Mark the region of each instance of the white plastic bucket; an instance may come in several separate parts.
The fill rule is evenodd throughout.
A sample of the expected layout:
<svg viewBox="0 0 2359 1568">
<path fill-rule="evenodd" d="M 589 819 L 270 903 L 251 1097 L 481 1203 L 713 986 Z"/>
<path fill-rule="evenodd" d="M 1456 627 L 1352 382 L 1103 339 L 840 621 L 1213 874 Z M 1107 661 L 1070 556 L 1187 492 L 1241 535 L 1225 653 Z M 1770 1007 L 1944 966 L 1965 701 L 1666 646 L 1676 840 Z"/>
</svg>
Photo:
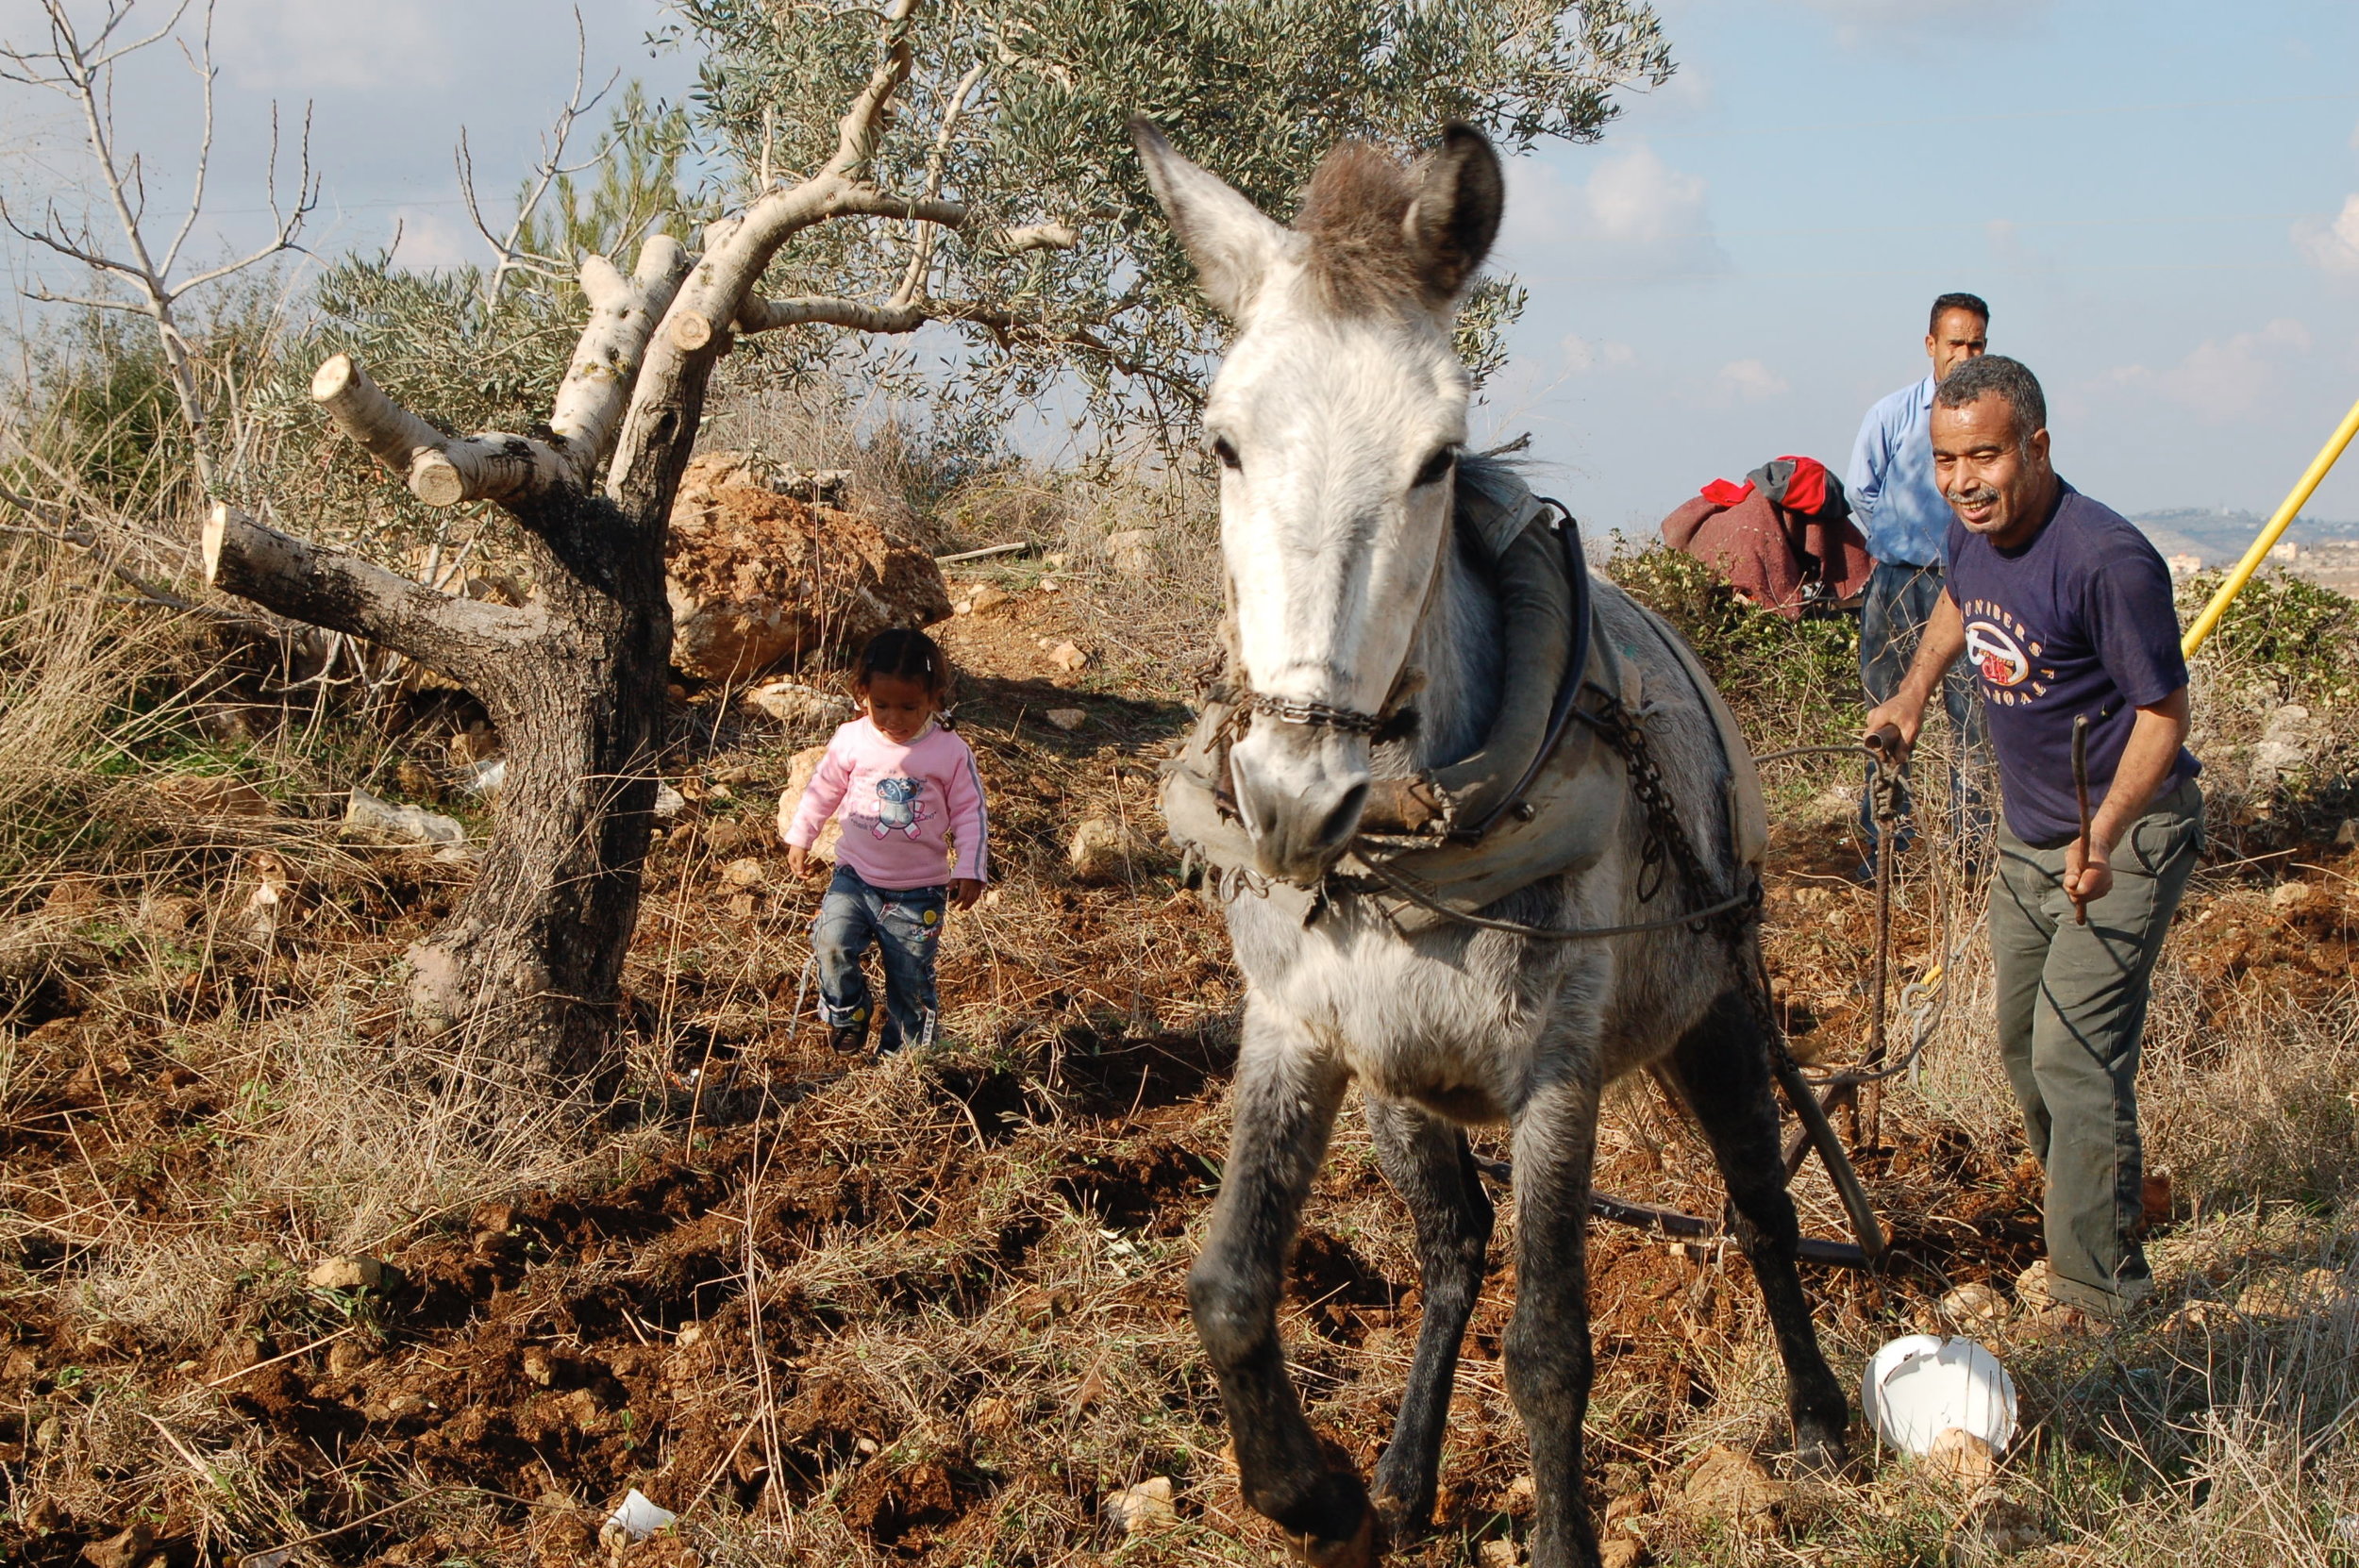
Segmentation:
<svg viewBox="0 0 2359 1568">
<path fill-rule="evenodd" d="M 1925 1455 L 1942 1430 L 1958 1427 L 1987 1443 L 1994 1454 L 2003 1453 L 2016 1431 L 2017 1404 L 2015 1387 L 2005 1368 L 1990 1352 L 1969 1339 L 1914 1334 L 1884 1344 L 1868 1362 L 1862 1385 L 1862 1412 L 1882 1442 L 1913 1455 Z"/>
</svg>

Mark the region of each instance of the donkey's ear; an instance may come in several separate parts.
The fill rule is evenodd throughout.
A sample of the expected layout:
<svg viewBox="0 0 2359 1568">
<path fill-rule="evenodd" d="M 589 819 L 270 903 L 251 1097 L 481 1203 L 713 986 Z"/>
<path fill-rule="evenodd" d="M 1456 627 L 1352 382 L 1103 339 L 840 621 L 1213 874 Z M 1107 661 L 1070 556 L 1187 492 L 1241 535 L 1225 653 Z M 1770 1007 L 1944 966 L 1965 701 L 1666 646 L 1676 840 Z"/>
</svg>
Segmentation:
<svg viewBox="0 0 2359 1568">
<path fill-rule="evenodd" d="M 1499 160 L 1486 138 L 1471 125 L 1453 122 L 1446 127 L 1441 147 L 1423 160 L 1414 175 L 1418 186 L 1403 221 L 1406 237 L 1427 288 L 1437 306 L 1453 304 L 1470 283 L 1496 238 L 1504 206 L 1503 176 Z"/>
<path fill-rule="evenodd" d="M 1249 304 L 1270 266 L 1283 251 L 1288 233 L 1221 179 L 1176 152 L 1154 123 L 1139 117 L 1129 126 L 1154 193 L 1197 271 L 1202 288 L 1214 307 L 1234 320 Z"/>
</svg>

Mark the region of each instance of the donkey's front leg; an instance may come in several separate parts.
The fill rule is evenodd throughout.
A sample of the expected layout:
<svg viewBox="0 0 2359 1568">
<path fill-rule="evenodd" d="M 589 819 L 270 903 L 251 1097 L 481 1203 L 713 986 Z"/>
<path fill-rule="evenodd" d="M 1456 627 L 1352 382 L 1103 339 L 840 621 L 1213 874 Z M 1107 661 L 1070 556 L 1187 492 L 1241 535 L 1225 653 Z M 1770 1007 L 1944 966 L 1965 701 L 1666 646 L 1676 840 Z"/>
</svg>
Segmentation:
<svg viewBox="0 0 2359 1568">
<path fill-rule="evenodd" d="M 1526 1427 L 1533 1466 L 1536 1519 L 1529 1541 L 1532 1568 L 1595 1568 L 1599 1558 L 1582 1488 L 1582 1431 L 1594 1368 L 1586 1294 L 1585 1243 L 1598 1096 L 1593 1083 L 1560 1081 L 1542 1086 L 1524 1106 L 1514 1124 L 1514 1160 L 1517 1245 L 1516 1303 L 1503 1351 L 1508 1388 Z"/>
<path fill-rule="evenodd" d="M 1381 1168 L 1411 1210 L 1417 1231 L 1421 1283 L 1420 1330 L 1397 1424 L 1377 1470 L 1376 1504 L 1395 1527 L 1424 1526 L 1434 1503 L 1439 1457 L 1462 1341 L 1481 1284 L 1494 1214 L 1462 1130 L 1414 1107 L 1383 1102 L 1370 1095 L 1366 1109 Z"/>
<path fill-rule="evenodd" d="M 1290 1533 L 1304 1560 L 1326 1568 L 1356 1568 L 1369 1560 L 1374 1517 L 1358 1476 L 1328 1468 L 1288 1375 L 1276 1326 L 1285 1269 L 1305 1198 L 1324 1153 L 1348 1075 L 1334 1054 L 1257 1001 L 1249 1002 L 1234 1092 L 1235 1127 L 1204 1251 L 1189 1274 L 1188 1290 L 1195 1324 L 1215 1372 L 1246 1502 Z"/>
</svg>

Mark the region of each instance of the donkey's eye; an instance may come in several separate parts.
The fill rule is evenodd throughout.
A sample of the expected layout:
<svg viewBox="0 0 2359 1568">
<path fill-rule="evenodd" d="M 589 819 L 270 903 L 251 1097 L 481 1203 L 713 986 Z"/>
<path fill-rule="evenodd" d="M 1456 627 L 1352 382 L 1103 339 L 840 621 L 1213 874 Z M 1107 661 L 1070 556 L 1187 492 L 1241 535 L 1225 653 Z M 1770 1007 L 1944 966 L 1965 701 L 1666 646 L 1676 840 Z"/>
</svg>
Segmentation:
<svg viewBox="0 0 2359 1568">
<path fill-rule="evenodd" d="M 1413 488 L 1421 488 L 1437 483 L 1449 474 L 1456 460 L 1457 448 L 1447 445 L 1436 450 L 1427 460 L 1417 473 L 1413 481 Z"/>
<path fill-rule="evenodd" d="M 1213 442 L 1213 451 L 1223 468 L 1232 470 L 1241 470 L 1241 459 L 1232 443 L 1225 437 L 1219 437 Z"/>
</svg>

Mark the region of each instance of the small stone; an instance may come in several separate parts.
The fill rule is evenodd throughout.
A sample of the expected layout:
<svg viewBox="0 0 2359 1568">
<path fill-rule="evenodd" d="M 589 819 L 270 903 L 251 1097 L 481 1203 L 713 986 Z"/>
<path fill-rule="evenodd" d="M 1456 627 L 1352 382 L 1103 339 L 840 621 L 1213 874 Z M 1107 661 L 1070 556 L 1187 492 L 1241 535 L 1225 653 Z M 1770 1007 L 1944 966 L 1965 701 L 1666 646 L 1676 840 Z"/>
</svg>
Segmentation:
<svg viewBox="0 0 2359 1568">
<path fill-rule="evenodd" d="M 1503 1502 L 1506 1511 L 1516 1514 L 1529 1514 L 1536 1506 L 1536 1487 L 1533 1476 L 1527 1474 L 1514 1476 L 1504 1490 Z"/>
<path fill-rule="evenodd" d="M 766 871 L 761 861 L 751 858 L 742 858 L 728 862 L 721 871 L 721 879 L 728 886 L 743 889 L 758 889 L 766 882 Z"/>
<path fill-rule="evenodd" d="M 1599 1568 L 1637 1568 L 1647 1560 L 1647 1549 L 1643 1542 L 1626 1533 L 1608 1537 L 1599 1543 Z"/>
<path fill-rule="evenodd" d="M 2003 1322 L 2010 1313 L 2009 1304 L 2000 1293 L 1985 1282 L 1974 1281 L 1960 1286 L 1946 1293 L 1935 1308 L 1943 1320 L 1961 1332 L 1990 1327 Z"/>
<path fill-rule="evenodd" d="M 2359 847 L 2359 818 L 2347 818 L 2340 823 L 2334 840 L 2334 846 L 2340 848 Z"/>
<path fill-rule="evenodd" d="M 695 1322 L 689 1322 L 681 1326 L 675 1337 L 675 1344 L 683 1347 L 692 1346 L 699 1343 L 705 1337 L 706 1329 L 703 1324 Z"/>
<path fill-rule="evenodd" d="M 1682 1502 L 1689 1513 L 1742 1530 L 1766 1529 L 1782 1514 L 1790 1496 L 1790 1487 L 1772 1476 L 1752 1456 L 1717 1443 L 1708 1450 L 1689 1476 L 1682 1492 Z"/>
<path fill-rule="evenodd" d="M 2280 914 L 2297 913 L 2307 908 L 2317 899 L 2317 890 L 2311 884 L 2299 881 L 2289 881 L 2279 885 L 2270 892 L 2269 904 L 2271 910 Z"/>
<path fill-rule="evenodd" d="M 2331 1311 L 2350 1304 L 2353 1293 L 2339 1275 L 2329 1269 L 2314 1268 L 2294 1276 L 2275 1275 L 2250 1285 L 2237 1298 L 2237 1310 L 2246 1316 L 2284 1319 Z"/>
<path fill-rule="evenodd" d="M 553 1386 L 557 1370 L 555 1360 L 544 1347 L 534 1345 L 526 1348 L 520 1358 L 520 1367 L 523 1374 L 528 1380 L 544 1388 Z"/>
<path fill-rule="evenodd" d="M 1129 837 L 1121 826 L 1110 818 L 1096 816 L 1084 819 L 1076 829 L 1068 849 L 1068 865 L 1074 879 L 1085 883 L 1103 883 L 1120 879 L 1129 866 Z"/>
<path fill-rule="evenodd" d="M 977 1401 L 969 1410 L 969 1425 L 979 1435 L 995 1436 L 1012 1429 L 1016 1425 L 1016 1412 L 1013 1404 L 1004 1396 L 991 1395 Z"/>
<path fill-rule="evenodd" d="M 1105 542 L 1108 558 L 1119 575 L 1135 579 L 1147 577 L 1153 574 L 1156 566 L 1154 551 L 1155 535 L 1151 529 L 1125 529 L 1109 534 Z"/>
<path fill-rule="evenodd" d="M 374 1358 L 370 1348 L 356 1338 L 348 1337 L 339 1341 L 330 1347 L 326 1359 L 327 1369 L 331 1375 L 340 1377 L 349 1377 L 366 1366 Z"/>
<path fill-rule="evenodd" d="M 386 1271 L 382 1261 L 363 1256 L 338 1256 L 326 1259 L 314 1265 L 307 1274 L 307 1282 L 314 1289 L 346 1291 L 365 1289 L 380 1290 L 384 1287 Z"/>
<path fill-rule="evenodd" d="M 61 1415 L 52 1414 L 43 1418 L 36 1426 L 32 1435 L 32 1444 L 36 1451 L 45 1453 L 53 1452 L 63 1443 L 66 1432 L 66 1422 Z"/>
<path fill-rule="evenodd" d="M 1046 593 L 1056 593 L 1061 592 L 1061 584 L 1055 577 L 1043 577 L 1037 584 L 1040 591 Z"/>
<path fill-rule="evenodd" d="M 1106 1516 L 1128 1535 L 1136 1536 L 1157 1530 L 1176 1521 L 1177 1513 L 1173 1504 L 1173 1483 L 1168 1476 L 1155 1476 L 1108 1495 L 1102 1507 Z"/>
<path fill-rule="evenodd" d="M 1521 1551 L 1513 1540 L 1505 1538 L 1491 1538 L 1479 1543 L 1475 1557 L 1482 1568 L 1515 1568 L 1522 1560 Z"/>
<path fill-rule="evenodd" d="M 1069 1317 L 1079 1302 L 1077 1293 L 1069 1288 L 1029 1290 L 1010 1301 L 1009 1309 L 1017 1322 L 1026 1326 L 1039 1326 Z"/>
<path fill-rule="evenodd" d="M 2188 1333 L 2223 1330 L 2234 1327 L 2240 1320 L 2235 1309 L 2221 1302 L 2197 1300 L 2184 1303 L 2171 1311 L 2159 1325 L 2158 1332 L 2165 1336 Z"/>
<path fill-rule="evenodd" d="M 1989 1482 L 1997 1475 L 1997 1456 L 1987 1442 L 1966 1429 L 1952 1426 L 1938 1432 L 1924 1458 L 1924 1467 L 1932 1477 L 1960 1491 L 1972 1493 Z"/>
<path fill-rule="evenodd" d="M 676 819 L 685 812 L 689 804 L 686 796 L 670 783 L 659 781 L 653 809 L 655 816 L 660 820 L 668 822 Z"/>
<path fill-rule="evenodd" d="M 1071 642 L 1063 642 L 1051 648 L 1048 655 L 1050 661 L 1068 673 L 1078 674 L 1088 667 L 1093 661 L 1089 654 Z"/>
<path fill-rule="evenodd" d="M 134 1524 L 105 1541 L 89 1543 L 83 1547 L 81 1557 L 94 1568 L 138 1568 L 153 1551 L 156 1542 L 155 1532 L 151 1526 L 143 1522 Z"/>
<path fill-rule="evenodd" d="M 38 1496 L 24 1506 L 21 1516 L 21 1522 L 27 1532 L 36 1537 L 45 1536 L 61 1528 L 66 1522 L 66 1516 L 61 1507 L 48 1496 Z"/>
<path fill-rule="evenodd" d="M 2054 1537 L 2033 1504 L 1998 1496 L 1979 1510 L 1970 1526 L 1973 1537 L 1997 1556 L 2013 1556 L 2052 1543 Z"/>
<path fill-rule="evenodd" d="M 756 687 L 746 693 L 746 703 L 791 730 L 812 729 L 844 722 L 851 713 L 851 706 L 845 699 L 793 680 L 778 680 Z"/>
<path fill-rule="evenodd" d="M 985 585 L 977 589 L 970 596 L 967 602 L 970 613 L 980 615 L 1011 601 L 1012 595 L 993 586 Z"/>
<path fill-rule="evenodd" d="M 2055 1304 L 2049 1286 L 2049 1272 L 2048 1262 L 2042 1259 L 2029 1266 L 2017 1276 L 2015 1286 L 2016 1299 L 2020 1309 L 2028 1312 L 2042 1310 Z"/>
<path fill-rule="evenodd" d="M 1045 715 L 1048 722 L 1061 730 L 1069 732 L 1078 729 L 1088 720 L 1087 710 L 1076 708 L 1059 708 L 1046 710 Z"/>
<path fill-rule="evenodd" d="M 727 908 L 732 919 L 743 921 L 751 920 L 760 910 L 760 901 L 755 893 L 747 892 L 734 894 L 728 901 Z"/>
</svg>

